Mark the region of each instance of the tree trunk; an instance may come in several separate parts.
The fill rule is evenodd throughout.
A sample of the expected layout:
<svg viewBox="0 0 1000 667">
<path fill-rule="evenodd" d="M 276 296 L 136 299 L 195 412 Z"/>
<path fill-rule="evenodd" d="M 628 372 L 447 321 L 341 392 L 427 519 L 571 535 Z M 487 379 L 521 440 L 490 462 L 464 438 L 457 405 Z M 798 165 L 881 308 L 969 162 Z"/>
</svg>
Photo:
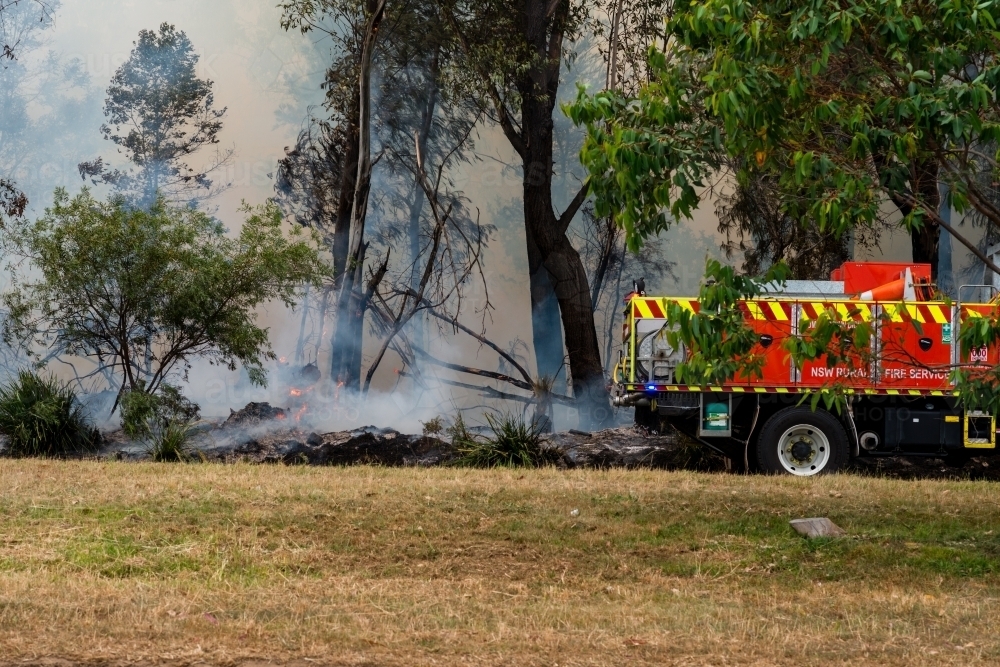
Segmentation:
<svg viewBox="0 0 1000 667">
<path fill-rule="evenodd" d="M 559 387 L 565 380 L 565 354 L 559 303 L 556 297 L 554 280 L 543 264 L 543 258 L 531 233 L 531 227 L 525 222 L 529 273 L 532 332 L 532 339 L 536 360 L 537 378 L 550 378 L 554 382 L 553 387 L 563 391 L 564 387 Z"/>
<path fill-rule="evenodd" d="M 926 217 L 923 224 L 919 229 L 911 230 L 911 244 L 914 263 L 926 263 L 931 265 L 932 280 L 936 280 L 938 274 L 940 226 Z M 913 186 L 915 192 L 919 192 L 921 198 L 931 210 L 937 211 L 941 200 L 940 189 L 938 180 L 939 170 L 937 162 L 920 163 L 914 171 Z"/>
<path fill-rule="evenodd" d="M 371 13 L 367 24 L 359 70 L 358 103 L 358 152 L 357 169 L 351 205 L 350 225 L 345 265 L 342 270 L 337 298 L 331 369 L 331 378 L 339 385 L 357 390 L 360 384 L 364 312 L 361 308 L 360 279 L 363 269 L 366 246 L 364 239 L 372 170 L 371 153 L 371 83 L 374 55 L 378 33 L 384 14 L 386 0 L 378 0 L 377 5 L 370 7 Z"/>
<path fill-rule="evenodd" d="M 553 117 L 561 73 L 562 25 L 568 18 L 569 2 L 564 0 L 550 13 L 552 3 L 539 0 L 527 0 L 522 18 L 525 38 L 537 56 L 518 83 L 521 100 L 521 148 L 524 210 L 526 239 L 535 245 L 542 265 L 547 272 L 559 307 L 574 396 L 578 402 L 581 426 L 586 427 L 606 421 L 610 414 L 589 286 L 583 262 L 567 236 L 567 229 L 583 199 L 576 197 L 567 211 L 557 218 L 552 202 L 553 160 Z M 543 301 L 533 288 L 533 303 Z"/>
<path fill-rule="evenodd" d="M 422 272 L 420 267 L 422 218 L 426 195 L 420 183 L 420 176 L 415 176 L 409 209 L 409 224 L 408 228 L 410 260 L 412 263 L 409 287 L 416 294 L 420 285 Z M 421 123 L 418 131 L 416 149 L 421 156 L 426 156 L 434 117 L 436 112 L 438 91 L 436 82 L 439 74 L 437 54 L 430 63 L 431 87 L 421 117 Z M 425 347 L 425 319 L 421 316 L 415 316 L 409 323 L 409 333 L 414 344 L 421 348 Z"/>
<path fill-rule="evenodd" d="M 304 348 L 305 330 L 308 318 L 310 293 L 311 289 L 311 285 L 307 284 L 301 305 L 303 310 L 300 322 L 300 329 L 295 352 L 295 365 L 300 367 L 302 364 L 302 360 Z"/>
</svg>

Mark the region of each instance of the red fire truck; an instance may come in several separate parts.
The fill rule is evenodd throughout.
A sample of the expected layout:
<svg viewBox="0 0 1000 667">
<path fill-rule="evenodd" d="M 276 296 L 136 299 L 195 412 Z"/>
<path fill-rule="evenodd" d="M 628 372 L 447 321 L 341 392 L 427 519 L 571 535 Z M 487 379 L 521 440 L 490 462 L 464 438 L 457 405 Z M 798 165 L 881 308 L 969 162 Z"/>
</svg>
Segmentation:
<svg viewBox="0 0 1000 667">
<path fill-rule="evenodd" d="M 696 313 L 700 309 L 696 298 L 654 297 L 638 292 L 626 297 L 623 344 L 612 391 L 615 406 L 635 406 L 637 423 L 649 426 L 669 424 L 730 458 L 739 466 L 771 473 L 806 476 L 837 471 L 853 456 L 907 455 L 941 457 L 954 462 L 996 449 L 996 416 L 962 409 L 951 381 L 951 370 L 962 363 L 989 367 L 999 364 L 997 347 L 961 351 L 958 336 L 963 323 L 995 313 L 997 302 L 990 294 L 968 303 L 931 300 L 930 265 L 877 262 L 849 262 L 833 272 L 829 281 L 788 281 L 784 286 L 770 286 L 763 297 L 739 303 L 746 322 L 760 338 L 754 351 L 766 358 L 761 377 L 737 378 L 720 386 L 696 387 L 677 383 L 674 371 L 687 352 L 670 346 L 666 313 L 671 302 Z M 824 357 L 797 367 L 782 344 L 787 337 L 797 335 L 825 312 L 846 321 L 868 321 L 872 333 L 864 364 L 828 364 Z M 802 395 L 830 387 L 846 396 L 847 408 L 838 412 L 812 408 Z"/>
</svg>

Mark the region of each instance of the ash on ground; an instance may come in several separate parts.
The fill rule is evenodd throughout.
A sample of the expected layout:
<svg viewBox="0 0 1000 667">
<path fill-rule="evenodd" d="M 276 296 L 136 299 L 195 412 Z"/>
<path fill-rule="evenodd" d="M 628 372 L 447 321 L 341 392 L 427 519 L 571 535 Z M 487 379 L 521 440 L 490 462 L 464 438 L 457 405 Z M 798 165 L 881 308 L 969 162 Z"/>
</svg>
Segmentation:
<svg viewBox="0 0 1000 667">
<path fill-rule="evenodd" d="M 460 455 L 449 439 L 436 436 L 403 434 L 395 430 L 370 426 L 347 431 L 317 433 L 292 418 L 292 409 L 276 407 L 266 403 L 251 403 L 219 423 L 201 423 L 193 429 L 189 442 L 192 460 L 226 463 L 245 462 L 258 464 L 325 465 L 440 466 L 454 464 Z M 620 427 L 588 433 L 573 430 L 548 435 L 543 446 L 553 451 L 557 467 L 565 469 L 580 468 L 640 468 L 721 472 L 733 469 L 723 457 L 676 431 L 661 434 L 651 433 L 639 427 Z M 860 458 L 853 461 L 847 471 L 856 474 L 903 479 L 977 479 L 1000 480 L 1000 456 L 986 455 L 957 461 L 934 458 L 894 457 Z M 120 431 L 103 433 L 103 442 L 99 450 L 84 457 L 136 461 L 149 460 L 148 445 L 131 441 Z"/>
<path fill-rule="evenodd" d="M 336 465 L 435 466 L 453 464 L 460 455 L 449 439 L 435 436 L 403 434 L 395 430 L 370 426 L 342 432 L 316 433 L 290 418 L 291 410 L 264 403 L 250 403 L 220 423 L 199 425 L 190 436 L 189 447 L 194 460 L 296 465 Z M 641 468 L 725 470 L 725 461 L 678 433 L 655 435 L 638 428 L 617 428 L 590 433 L 575 431 L 551 434 L 542 446 L 554 450 L 557 467 L 564 468 Z M 119 431 L 107 434 L 96 458 L 138 461 L 148 459 L 147 446 L 130 441 Z"/>
</svg>

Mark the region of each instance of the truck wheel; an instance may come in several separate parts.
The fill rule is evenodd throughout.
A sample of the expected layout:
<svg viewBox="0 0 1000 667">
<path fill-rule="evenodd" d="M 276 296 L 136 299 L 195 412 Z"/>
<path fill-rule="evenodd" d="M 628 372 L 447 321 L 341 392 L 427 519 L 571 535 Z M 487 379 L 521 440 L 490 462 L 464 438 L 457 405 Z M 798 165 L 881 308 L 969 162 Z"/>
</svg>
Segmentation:
<svg viewBox="0 0 1000 667">
<path fill-rule="evenodd" d="M 760 433 L 757 450 L 759 464 L 762 471 L 771 474 L 788 474 L 803 476 L 832 473 L 843 467 L 849 460 L 849 449 L 847 435 L 841 423 L 826 410 L 813 411 L 803 407 L 789 407 L 778 412 L 767 421 Z"/>
</svg>

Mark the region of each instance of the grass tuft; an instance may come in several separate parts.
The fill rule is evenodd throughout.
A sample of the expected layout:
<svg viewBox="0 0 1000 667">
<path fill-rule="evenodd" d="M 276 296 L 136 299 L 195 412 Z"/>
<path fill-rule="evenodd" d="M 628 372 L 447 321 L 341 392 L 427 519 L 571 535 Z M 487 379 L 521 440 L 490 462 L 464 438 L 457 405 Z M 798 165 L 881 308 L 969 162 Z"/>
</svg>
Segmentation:
<svg viewBox="0 0 1000 667">
<path fill-rule="evenodd" d="M 470 467 L 488 468 L 503 467 L 518 467 L 533 468 L 554 462 L 557 454 L 543 448 L 542 426 L 537 420 L 527 421 L 522 417 L 508 413 L 500 416 L 487 414 L 486 419 L 493 435 L 487 438 L 471 435 L 462 423 L 458 439 L 452 437 L 459 454 L 458 464 Z"/>
<path fill-rule="evenodd" d="M 155 429 L 150 436 L 149 454 L 154 462 L 186 462 L 191 460 L 192 456 L 188 443 L 191 428 L 188 424 L 176 421 L 172 421 Z"/>
<path fill-rule="evenodd" d="M 92 449 L 98 437 L 97 433 L 85 417 L 82 406 L 73 390 L 53 377 L 44 377 L 32 371 L 21 370 L 17 377 L 0 388 L 0 432 L 8 437 L 8 454 L 17 457 L 42 456 L 56 457 Z"/>
</svg>

